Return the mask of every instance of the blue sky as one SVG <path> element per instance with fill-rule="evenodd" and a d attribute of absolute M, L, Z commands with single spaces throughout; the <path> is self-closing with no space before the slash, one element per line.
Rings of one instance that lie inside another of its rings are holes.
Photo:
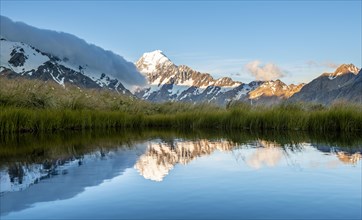
<path fill-rule="evenodd" d="M 145 52 L 160 49 L 176 64 L 186 64 L 197 70 L 211 73 L 214 77 L 228 76 L 247 83 L 255 78 L 247 67 L 251 63 L 256 63 L 261 71 L 266 70 L 263 65 L 268 64 L 282 73 L 282 80 L 288 83 L 307 82 L 326 71 L 333 71 L 336 65 L 344 63 L 352 63 L 361 68 L 361 1 L 199 1 L 195 2 L 187 1 L 168 2 L 163 1 L 44 1 L 5 1 L 1 0 L 1 14 L 15 21 L 21 21 L 36 27 L 71 33 L 87 41 L 119 54 L 131 61 L 135 61 Z"/>

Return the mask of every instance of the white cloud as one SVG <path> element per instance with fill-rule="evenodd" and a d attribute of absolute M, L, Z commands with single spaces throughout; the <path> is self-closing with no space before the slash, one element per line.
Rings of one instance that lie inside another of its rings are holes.
<path fill-rule="evenodd" d="M 311 61 L 307 61 L 306 64 L 307 64 L 309 68 L 318 67 L 324 67 L 336 69 L 339 65 L 339 64 L 329 61 L 325 61 L 321 62 L 310 60 Z"/>
<path fill-rule="evenodd" d="M 246 70 L 258 80 L 274 80 L 285 76 L 285 71 L 281 70 L 278 66 L 272 63 L 262 64 L 260 61 L 256 60 L 251 62 L 250 62 L 245 65 Z"/>
<path fill-rule="evenodd" d="M 0 35 L 8 40 L 23 42 L 28 44 L 42 51 L 56 56 L 62 59 L 66 58 L 70 61 L 78 65 L 87 66 L 91 69 L 101 72 L 103 72 L 120 80 L 120 81 L 129 85 L 143 85 L 146 83 L 144 76 L 139 73 L 133 63 L 127 61 L 122 57 L 110 51 L 105 50 L 95 45 L 87 43 L 86 41 L 75 36 L 67 33 L 35 28 L 24 23 L 20 22 L 15 22 L 4 16 L 0 16 Z"/>

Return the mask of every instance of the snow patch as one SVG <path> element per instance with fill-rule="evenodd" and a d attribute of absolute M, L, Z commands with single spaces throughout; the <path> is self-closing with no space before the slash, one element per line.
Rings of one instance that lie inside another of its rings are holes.
<path fill-rule="evenodd" d="M 186 80 L 181 83 L 178 83 L 178 85 L 189 86 L 190 87 L 194 85 L 194 80 L 190 79 Z"/>
<path fill-rule="evenodd" d="M 0 43 L 0 55 L 1 53 L 0 62 L 0 66 L 3 67 L 10 69 L 17 73 L 22 73 L 37 69 L 38 67 L 42 65 L 46 62 L 50 60 L 48 56 L 43 55 L 28 45 L 23 43 L 3 40 L 1 40 Z M 27 58 L 22 66 L 14 67 L 9 61 L 11 58 L 11 54 L 13 50 L 15 50 L 20 53 L 23 53 L 26 58 Z M 20 50 L 22 49 L 23 51 Z"/>
<path fill-rule="evenodd" d="M 52 72 L 50 74 L 52 77 L 54 81 L 55 81 L 62 86 L 65 87 L 64 81 L 64 77 L 60 79 L 59 78 L 58 79 L 59 75 L 56 77 L 54 76 Z"/>
<path fill-rule="evenodd" d="M 153 93 L 159 91 L 160 87 L 157 85 L 151 85 L 150 87 L 145 89 L 146 91 L 143 96 L 143 97 L 141 98 L 146 99 Z"/>
<path fill-rule="evenodd" d="M 182 94 L 182 92 L 190 88 L 191 87 L 180 85 L 173 85 L 171 90 L 170 88 L 169 91 L 171 96 L 174 95 L 178 95 Z"/>
<path fill-rule="evenodd" d="M 334 76 L 333 73 L 331 73 L 328 78 L 331 80 L 335 79 L 337 76 Z"/>
<path fill-rule="evenodd" d="M 234 98 L 232 99 L 235 100 L 240 100 L 241 98 L 241 97 L 245 96 L 248 92 L 249 91 L 243 88 L 242 90 L 238 91 Z"/>

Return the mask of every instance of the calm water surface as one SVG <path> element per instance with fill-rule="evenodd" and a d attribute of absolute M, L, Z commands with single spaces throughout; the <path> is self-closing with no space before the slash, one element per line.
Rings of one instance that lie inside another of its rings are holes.
<path fill-rule="evenodd" d="M 79 218 L 90 219 L 108 218 L 127 219 L 158 219 L 162 218 L 173 219 L 241 219 L 245 218 L 304 219 L 361 219 L 362 200 L 361 183 L 361 145 L 353 143 L 346 147 L 337 144 L 315 143 L 307 138 L 294 141 L 292 137 L 285 141 L 257 136 L 249 136 L 240 141 L 221 135 L 215 137 L 202 135 L 189 137 L 177 134 L 166 135 L 155 132 L 150 135 L 123 135 L 120 140 L 115 136 L 89 136 L 80 140 L 74 138 L 68 142 L 61 141 L 70 137 L 64 136 L 53 139 L 32 137 L 30 141 L 10 140 L 0 146 L 3 161 L 0 165 L 1 191 L 0 197 L 1 219 L 75 219 Z"/>

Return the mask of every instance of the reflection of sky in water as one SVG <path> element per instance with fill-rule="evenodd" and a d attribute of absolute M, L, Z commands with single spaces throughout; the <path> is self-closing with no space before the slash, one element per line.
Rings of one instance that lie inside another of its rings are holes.
<path fill-rule="evenodd" d="M 15 218 L 146 218 L 264 218 L 270 217 L 279 218 L 361 218 L 361 162 L 359 153 L 323 152 L 308 144 L 303 144 L 298 148 L 282 148 L 270 142 L 260 141 L 241 146 L 225 141 L 185 141 L 177 140 L 170 144 L 154 140 L 139 145 L 135 150 L 120 150 L 114 152 L 104 159 L 85 160 L 82 166 L 69 167 L 66 174 L 45 179 L 22 191 L 2 194 L 1 199 L 2 219 Z"/>

